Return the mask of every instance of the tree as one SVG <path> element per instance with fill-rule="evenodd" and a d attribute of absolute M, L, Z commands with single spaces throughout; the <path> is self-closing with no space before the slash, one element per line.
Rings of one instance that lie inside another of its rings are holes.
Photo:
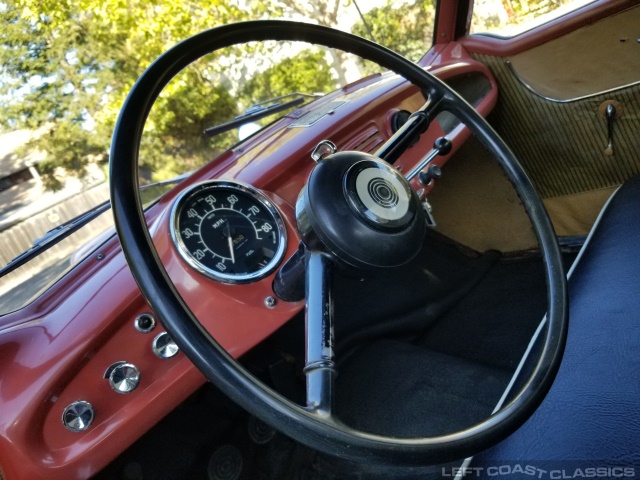
<path fill-rule="evenodd" d="M 140 74 L 155 58 L 182 39 L 213 26 L 272 14 L 281 8 L 274 3 L 250 2 L 244 5 L 218 0 L 209 0 L 198 4 L 187 2 L 164 2 L 160 0 L 12 0 L 0 4 L 0 65 L 0 130 L 44 128 L 46 132 L 27 146 L 47 152 L 47 161 L 38 166 L 48 187 L 54 189 L 62 187 L 57 172 L 81 175 L 89 162 L 107 162 L 111 135 L 121 106 L 128 92 Z M 160 180 L 202 165 L 237 141 L 236 132 L 231 132 L 209 139 L 201 135 L 204 128 L 230 119 L 247 106 L 249 89 L 254 89 L 253 95 L 304 90 L 328 91 L 336 86 L 322 52 L 308 53 L 294 60 L 287 57 L 287 47 L 266 44 L 225 49 L 195 62 L 173 79 L 157 100 L 145 125 L 140 156 L 142 181 Z M 250 76 L 243 75 L 246 65 L 259 66 Z M 251 78 L 251 86 L 243 89 L 243 84 Z M 260 71 L 267 73 L 262 80 L 258 79 Z"/>
<path fill-rule="evenodd" d="M 434 0 L 417 0 L 413 3 L 405 4 L 400 8 L 388 0 L 383 7 L 371 9 L 364 17 L 376 42 L 414 61 L 419 60 L 428 49 L 432 42 L 435 19 L 435 9 Z M 369 38 L 369 32 L 364 22 L 360 21 L 352 27 L 352 32 L 357 35 Z M 362 72 L 368 74 L 378 71 L 375 65 L 362 62 L 361 67 Z"/>
<path fill-rule="evenodd" d="M 294 18 L 297 16 L 301 16 L 306 19 L 311 19 L 321 25 L 335 27 L 339 22 L 339 16 L 342 10 L 349 2 L 349 0 L 318 0 L 314 1 L 302 0 L 279 0 L 276 2 L 270 2 L 271 10 L 268 10 L 272 15 L 277 14 Z M 342 86 L 347 85 L 346 72 L 344 65 L 347 61 L 345 54 L 341 51 L 329 48 L 328 52 L 332 59 L 332 68 L 337 77 L 337 83 Z"/>
<path fill-rule="evenodd" d="M 182 3 L 135 0 L 68 0 L 54 1 L 19 0 L 0 4 L 0 17 L 3 27 L 0 37 L 0 121 L 4 129 L 45 127 L 47 132 L 27 147 L 46 151 L 48 160 L 40 166 L 46 185 L 53 189 L 62 186 L 54 174 L 59 169 L 82 175 L 88 162 L 106 160 L 111 135 L 119 109 L 128 91 L 146 66 L 165 50 L 181 39 L 218 23 L 249 18 L 245 11 L 220 0 L 212 0 L 203 6 Z M 177 170 L 174 154 L 181 153 L 188 163 L 198 164 L 229 144 L 229 139 L 218 138 L 206 146 L 200 134 L 203 127 L 225 119 L 238 108 L 227 91 L 215 83 L 216 75 L 202 75 L 205 65 L 195 65 L 175 79 L 153 109 L 147 126 L 141 159 L 146 172 L 161 164 L 169 171 Z M 183 139 L 195 142 L 186 150 L 177 146 L 186 143 Z"/>
<path fill-rule="evenodd" d="M 331 69 L 326 59 L 325 51 L 319 50 L 313 50 L 307 49 L 297 54 L 293 57 L 286 58 L 247 81 L 241 91 L 241 96 L 247 106 L 290 93 L 303 90 L 307 93 L 327 93 L 337 87 L 331 73 Z"/>
<path fill-rule="evenodd" d="M 471 29 L 472 33 L 493 33 L 503 36 L 512 36 L 522 32 L 538 24 L 535 20 L 548 14 L 554 15 L 554 11 L 560 7 L 571 3 L 575 0 L 475 0 Z"/>

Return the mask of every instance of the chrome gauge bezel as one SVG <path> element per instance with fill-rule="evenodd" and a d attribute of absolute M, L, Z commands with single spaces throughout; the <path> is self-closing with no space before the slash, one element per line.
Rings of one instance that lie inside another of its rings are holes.
<path fill-rule="evenodd" d="M 285 254 L 287 243 L 286 227 L 281 214 L 272 201 L 263 193 L 251 186 L 237 182 L 224 180 L 210 180 L 193 185 L 185 190 L 176 198 L 170 214 L 170 231 L 172 242 L 182 259 L 190 265 L 193 269 L 210 278 L 225 284 L 243 284 L 257 281 L 271 274 L 281 262 Z M 226 274 L 211 269 L 197 260 L 189 251 L 183 241 L 179 229 L 178 220 L 183 207 L 193 196 L 204 190 L 219 190 L 221 189 L 236 191 L 249 196 L 262 205 L 273 218 L 276 226 L 279 243 L 275 255 L 265 266 L 254 272 L 245 274 Z"/>

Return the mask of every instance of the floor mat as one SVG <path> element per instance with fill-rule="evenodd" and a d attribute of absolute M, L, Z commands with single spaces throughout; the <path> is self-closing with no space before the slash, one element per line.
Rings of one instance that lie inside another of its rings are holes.
<path fill-rule="evenodd" d="M 336 402 L 339 414 L 345 423 L 368 432 L 403 437 L 430 436 L 451 433 L 468 427 L 488 417 L 495 407 L 546 311 L 546 287 L 542 259 L 536 255 L 516 259 L 504 258 L 495 263 L 477 285 L 442 315 L 411 340 L 402 341 L 385 339 L 362 347 L 340 366 Z"/>
<path fill-rule="evenodd" d="M 515 260 L 502 260 L 495 264 L 480 284 L 461 301 L 438 320 L 436 324 L 425 332 L 416 343 L 422 347 L 500 368 L 515 370 L 533 334 L 543 317 L 546 310 L 546 289 L 543 264 L 539 257 Z"/>
<path fill-rule="evenodd" d="M 338 416 L 348 425 L 367 432 L 398 437 L 424 437 L 448 434 L 467 428 L 484 419 L 492 412 L 512 374 L 509 370 L 491 367 L 450 355 L 437 352 L 403 342 L 390 340 L 377 342 L 364 348 L 345 365 L 341 366 L 337 383 L 336 405 Z"/>

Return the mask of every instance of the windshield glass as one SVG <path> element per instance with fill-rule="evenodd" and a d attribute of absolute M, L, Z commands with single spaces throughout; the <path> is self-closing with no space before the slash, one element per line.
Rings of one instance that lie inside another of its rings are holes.
<path fill-rule="evenodd" d="M 34 0 L 0 1 L 0 19 L 4 28 L 0 40 L 0 229 L 3 248 L 0 252 L 0 268 L 8 263 L 52 229 L 108 199 L 108 159 L 110 138 L 121 106 L 135 80 L 154 59 L 182 39 L 214 26 L 247 20 L 277 18 L 323 24 L 372 39 L 417 62 L 431 46 L 435 8 L 433 0 L 312 0 L 208 2 L 204 3 L 157 1 L 85 0 L 78 2 L 42 2 Z M 242 140 L 301 105 L 378 70 L 375 66 L 340 52 L 295 42 L 261 42 L 225 49 L 197 60 L 174 78 L 159 97 L 149 115 L 141 143 L 139 175 L 141 186 L 164 181 L 199 168 Z M 0 315 L 26 304 L 88 254 L 102 243 L 113 229 L 110 211 L 12 273 L 0 278 Z M 215 129 L 240 117 L 247 119 L 228 129 Z M 12 293 L 21 284 L 29 294 L 16 296 Z M 283 108 L 270 108 L 275 104 L 288 102 Z M 278 97 L 301 93 L 282 100 Z"/>

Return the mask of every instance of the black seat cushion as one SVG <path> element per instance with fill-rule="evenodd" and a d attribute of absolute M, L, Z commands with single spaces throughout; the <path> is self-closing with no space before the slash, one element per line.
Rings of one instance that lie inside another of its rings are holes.
<path fill-rule="evenodd" d="M 619 189 L 605 209 L 586 246 L 578 259 L 569 281 L 570 315 L 567 345 L 560 370 L 548 395 L 536 413 L 517 432 L 495 447 L 474 458 L 471 466 L 488 478 L 497 466 L 509 462 L 528 462 L 542 469 L 566 470 L 573 476 L 576 469 L 600 467 L 606 468 L 617 465 L 636 465 L 632 476 L 640 475 L 640 177 L 635 177 Z M 632 473 L 628 470 L 612 473 Z M 533 478 L 525 473 L 521 478 Z"/>

